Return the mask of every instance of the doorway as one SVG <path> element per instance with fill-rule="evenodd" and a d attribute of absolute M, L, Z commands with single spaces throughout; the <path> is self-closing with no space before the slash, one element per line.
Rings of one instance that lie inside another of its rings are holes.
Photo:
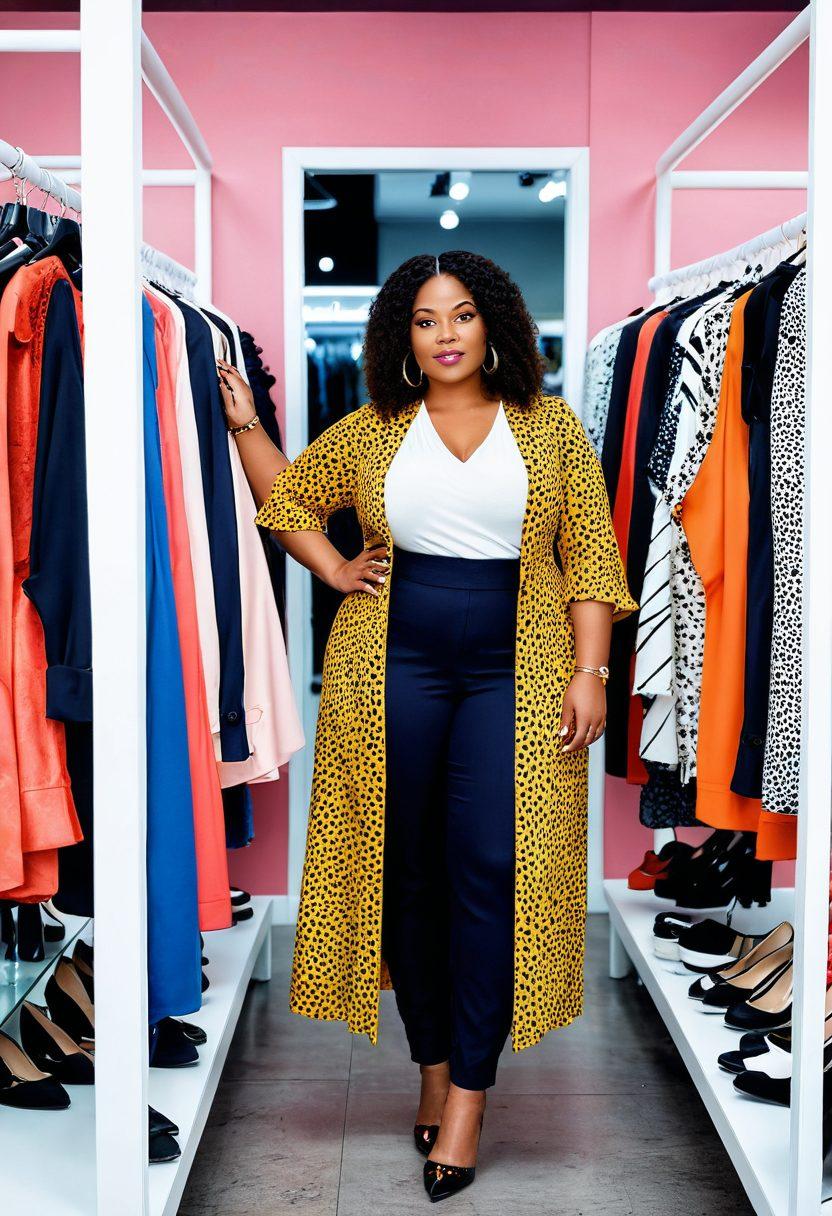
<path fill-rule="evenodd" d="M 516 280 L 538 325 L 540 346 L 547 363 L 545 392 L 563 396 L 579 414 L 587 333 L 589 177 L 589 153 L 587 148 L 284 148 L 283 155 L 284 310 L 287 453 L 297 454 L 334 420 L 367 400 L 361 368 L 361 347 L 368 306 L 381 283 L 396 266 L 415 253 L 468 248 L 492 258 Z M 288 910 L 296 914 L 302 873 L 323 651 L 339 599 L 297 563 L 288 562 L 286 588 L 288 657 L 308 745 L 289 761 Z M 602 832 L 598 813 L 604 760 L 597 747 L 590 752 L 589 863 L 589 910 L 602 910 Z M 328 526 L 333 543 L 345 552 L 357 552 L 362 535 L 352 510 L 337 513 Z"/>

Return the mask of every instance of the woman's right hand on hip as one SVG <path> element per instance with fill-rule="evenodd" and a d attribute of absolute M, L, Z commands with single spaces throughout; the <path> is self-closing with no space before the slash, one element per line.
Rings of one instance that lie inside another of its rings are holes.
<path fill-rule="evenodd" d="M 380 594 L 380 585 L 386 581 L 389 568 L 386 545 L 378 545 L 364 550 L 351 560 L 343 562 L 336 571 L 332 586 L 342 592 L 362 591 L 376 596 Z"/>

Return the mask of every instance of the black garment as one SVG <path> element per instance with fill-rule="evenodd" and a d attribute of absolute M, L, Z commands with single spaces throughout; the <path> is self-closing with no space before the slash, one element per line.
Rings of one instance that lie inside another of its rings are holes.
<path fill-rule="evenodd" d="M 254 399 L 255 408 L 262 428 L 279 450 L 284 451 L 275 406 L 269 391 L 276 383 L 275 378 L 263 364 L 261 358 L 262 348 L 256 345 L 251 334 L 240 330 L 240 338 L 246 370 Z M 258 525 L 258 529 L 263 545 L 282 629 L 286 634 L 285 590 L 286 578 L 286 554 L 271 531 Z"/>
<path fill-rule="evenodd" d="M 220 651 L 220 740 L 223 761 L 244 761 L 251 755 L 245 724 L 244 694 L 244 667 L 239 559 L 236 512 L 228 442 L 228 432 L 219 385 L 212 337 L 206 321 L 192 306 L 179 300 L 173 292 L 164 292 L 183 313 L 190 380 L 197 426 Z"/>
<path fill-rule="evenodd" d="M 786 292 L 801 268 L 784 262 L 757 284 L 745 305 L 743 330 L 742 415 L 749 427 L 749 494 L 746 627 L 744 680 L 744 714 L 731 790 L 738 795 L 755 798 L 761 797 L 770 680 L 774 585 L 771 481 L 770 410 L 782 304 Z"/>
<path fill-rule="evenodd" d="M 414 1061 L 427 1064 L 450 1060 L 451 1081 L 465 1089 L 484 1089 L 494 1084 L 498 1058 L 511 1026 L 514 993 L 515 669 L 516 598 L 519 580 L 519 559 L 470 559 L 415 553 L 395 548 L 387 643 L 385 704 L 387 784 L 383 889 L 382 946 Z"/>
<path fill-rule="evenodd" d="M 623 441 L 629 391 L 639 336 L 643 325 L 658 310 L 654 308 L 640 314 L 622 328 L 614 364 L 609 406 L 602 448 L 601 462 L 611 510 L 615 503 L 623 450 Z"/>
<path fill-rule="evenodd" d="M 83 841 L 59 850 L 59 888 L 54 902 L 61 911 L 82 916 L 93 916 L 92 692 L 92 648 L 82 353 L 72 288 L 61 279 L 52 286 L 44 331 L 30 549 L 30 572 L 22 587 L 36 608 L 43 625 L 46 657 L 46 716 L 66 724 L 66 754 L 74 802 L 83 833 Z"/>
<path fill-rule="evenodd" d="M 681 784 L 678 765 L 671 766 L 656 762 L 644 760 L 649 779 L 640 789 L 640 823 L 652 830 L 696 825 L 695 811 L 696 803 L 696 781 L 692 780 L 686 784 Z"/>

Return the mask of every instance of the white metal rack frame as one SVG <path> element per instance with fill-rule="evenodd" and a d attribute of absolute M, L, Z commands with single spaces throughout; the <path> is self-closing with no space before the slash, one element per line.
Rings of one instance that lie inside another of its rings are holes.
<path fill-rule="evenodd" d="M 74 209 L 82 200 L 57 173 L 78 183 L 84 166 L 83 225 L 85 320 L 85 392 L 91 585 L 94 652 L 94 754 L 96 933 L 96 1082 L 93 1105 L 79 1097 L 70 1111 L 79 1135 L 49 1125 L 50 1171 L 38 1171 L 32 1156 L 26 1169 L 26 1146 L 43 1153 L 40 1128 L 17 1123 L 24 1151 L 20 1158 L 4 1135 L 8 1159 L 21 1165 L 21 1178 L 3 1176 L 3 1193 L 14 1209 L 29 1207 L 34 1183 L 43 1200 L 35 1206 L 54 1215 L 173 1216 L 198 1142 L 249 979 L 269 978 L 271 901 L 256 900 L 253 922 L 211 936 L 212 994 L 203 1020 L 214 1034 L 185 1090 L 179 1087 L 182 1159 L 176 1166 L 158 1166 L 151 1189 L 148 1166 L 148 1042 L 146 964 L 145 618 L 141 302 L 142 268 L 161 271 L 206 301 L 211 297 L 211 155 L 189 109 L 141 27 L 141 0 L 82 0 L 80 30 L 0 30 L 0 51 L 20 53 L 81 52 L 81 156 L 21 158 L 19 149 L 0 142 L 0 164 Z M 196 275 L 142 243 L 142 185 L 193 185 Z M 141 87 L 143 79 L 170 120 L 194 162 L 193 170 L 142 170 Z M 119 241 L 112 241 L 111 202 L 113 182 L 120 183 Z"/>
<path fill-rule="evenodd" d="M 680 136 L 657 161 L 655 287 L 668 284 L 673 188 L 809 186 L 808 247 L 806 522 L 804 554 L 803 739 L 796 878 L 793 900 L 795 931 L 795 974 L 792 1097 L 789 1134 L 772 1143 L 771 1153 L 779 1153 L 779 1173 L 772 1171 L 770 1159 L 746 1155 L 740 1125 L 748 1119 L 748 1103 L 721 1104 L 707 1078 L 713 1061 L 700 1059 L 686 1021 L 664 986 L 658 983 L 646 952 L 644 925 L 639 923 L 640 905 L 614 883 L 606 884 L 611 917 L 611 975 L 623 975 L 629 957 L 639 970 L 695 1079 L 760 1216 L 807 1216 L 832 1209 L 832 1200 L 823 1203 L 821 1135 L 823 1095 L 823 1050 L 829 894 L 832 769 L 832 636 L 829 605 L 832 600 L 832 564 L 827 527 L 832 511 L 832 480 L 828 475 L 828 452 L 832 443 L 832 415 L 826 406 L 832 375 L 832 301 L 832 61 L 832 14 L 827 0 L 814 0 Z M 808 38 L 810 42 L 809 174 L 711 172 L 681 173 L 675 167 Z"/>

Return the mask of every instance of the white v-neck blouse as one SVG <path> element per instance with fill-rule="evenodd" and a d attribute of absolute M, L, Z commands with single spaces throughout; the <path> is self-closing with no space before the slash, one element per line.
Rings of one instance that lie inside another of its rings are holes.
<path fill-rule="evenodd" d="M 385 509 L 394 545 L 412 552 L 479 559 L 518 557 L 528 489 L 527 471 L 507 419 L 502 401 L 487 437 L 465 462 L 458 459 L 441 440 L 423 400 L 388 470 L 385 482 Z"/>

